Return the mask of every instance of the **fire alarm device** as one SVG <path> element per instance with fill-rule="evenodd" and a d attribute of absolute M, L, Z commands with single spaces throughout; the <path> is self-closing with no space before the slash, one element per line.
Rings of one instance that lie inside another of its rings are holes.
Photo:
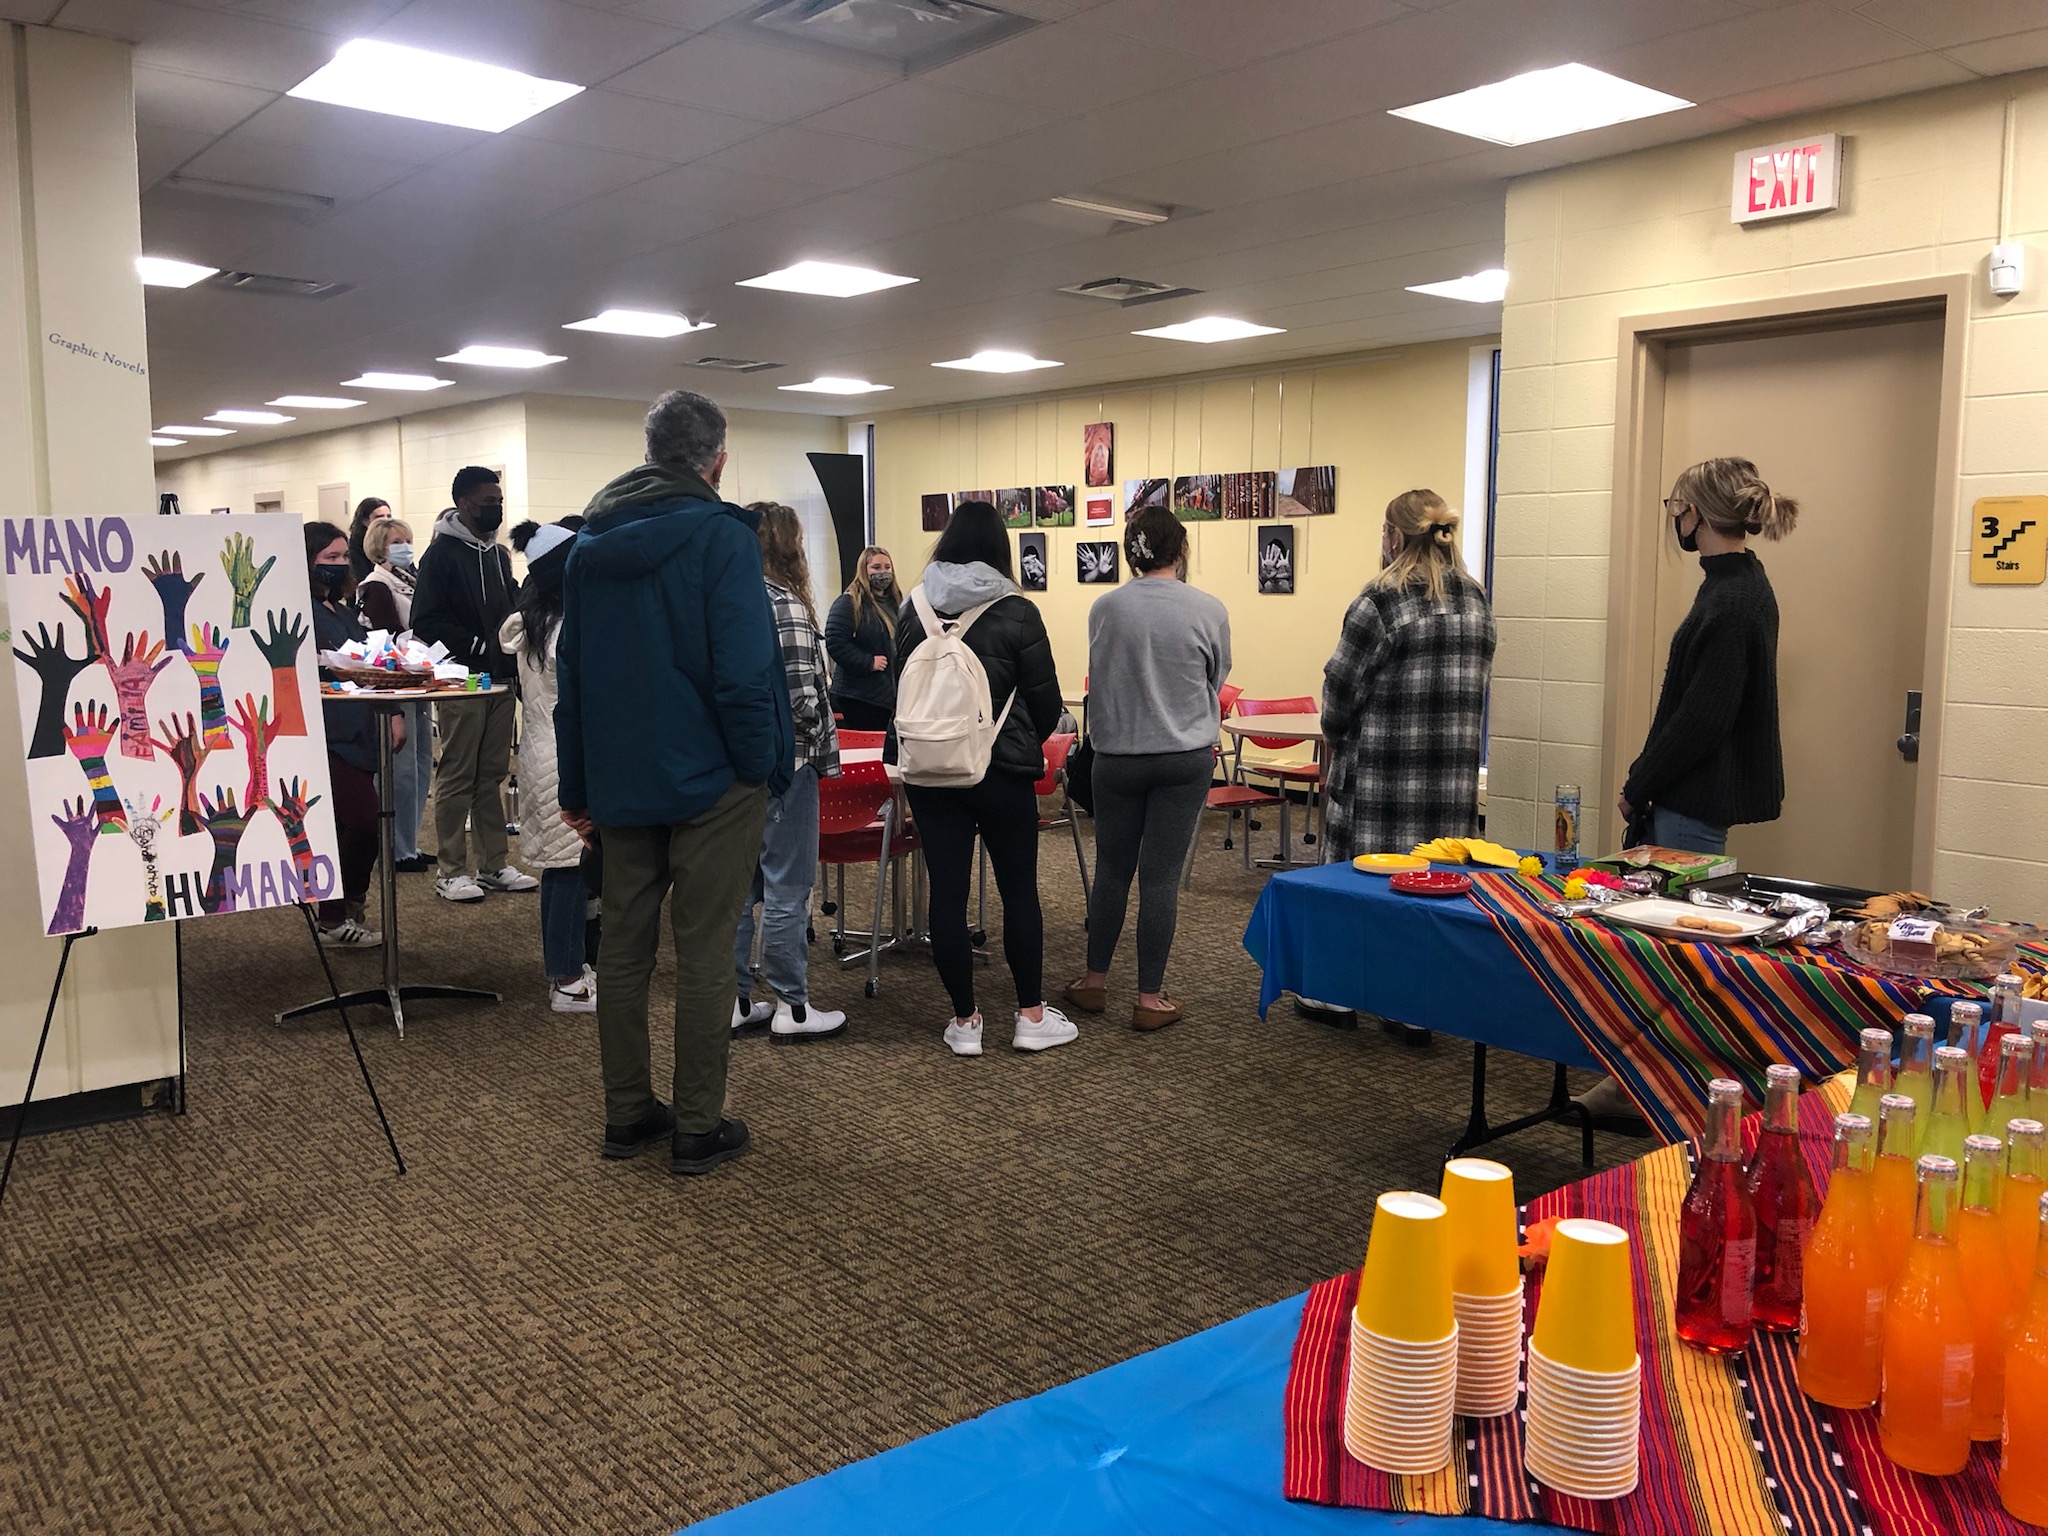
<path fill-rule="evenodd" d="M 2020 294 L 2024 285 L 2026 246 L 2019 242 L 2007 242 L 1994 245 L 1989 260 L 1989 284 L 1992 294 L 2001 297 L 2014 297 Z"/>

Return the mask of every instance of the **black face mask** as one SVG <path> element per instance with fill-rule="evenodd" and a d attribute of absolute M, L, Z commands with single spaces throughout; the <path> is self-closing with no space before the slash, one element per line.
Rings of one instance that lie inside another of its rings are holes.
<path fill-rule="evenodd" d="M 503 522 L 503 512 L 502 505 L 488 505 L 478 507 L 473 515 L 477 529 L 484 534 L 494 533 Z"/>
<path fill-rule="evenodd" d="M 340 593 L 351 573 L 350 567 L 343 565 L 320 564 L 312 567 L 313 580 L 322 597 L 330 598 Z"/>
<path fill-rule="evenodd" d="M 868 578 L 868 584 L 872 593 L 877 597 L 886 598 L 893 583 L 893 575 L 886 575 L 870 574 Z"/>
<path fill-rule="evenodd" d="M 1690 532 L 1683 531 L 1682 526 L 1683 513 L 1674 522 L 1674 528 L 1680 549 L 1688 553 L 1698 553 L 1698 537 L 1703 517 L 1695 510 L 1695 522 Z"/>

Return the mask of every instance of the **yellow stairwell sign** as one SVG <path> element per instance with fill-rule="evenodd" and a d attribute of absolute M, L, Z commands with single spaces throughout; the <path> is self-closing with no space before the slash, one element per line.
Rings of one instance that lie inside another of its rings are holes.
<path fill-rule="evenodd" d="M 1972 584 L 2038 585 L 2048 579 L 2048 495 L 1979 498 L 1973 510 L 1970 573 Z"/>

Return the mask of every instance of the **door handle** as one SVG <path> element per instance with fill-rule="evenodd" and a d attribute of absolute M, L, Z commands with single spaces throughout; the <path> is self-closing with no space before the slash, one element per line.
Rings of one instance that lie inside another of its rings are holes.
<path fill-rule="evenodd" d="M 1903 760 L 1909 763 L 1917 763 L 1919 759 L 1920 735 L 1923 696 L 1921 691 L 1911 689 L 1906 695 L 1905 726 L 1895 745 Z"/>

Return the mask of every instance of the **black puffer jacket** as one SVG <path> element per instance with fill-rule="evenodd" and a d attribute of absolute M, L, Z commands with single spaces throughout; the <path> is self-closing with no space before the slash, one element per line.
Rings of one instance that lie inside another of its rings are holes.
<path fill-rule="evenodd" d="M 1040 611 L 1006 578 L 983 562 L 955 565 L 934 562 L 926 567 L 922 583 L 936 613 L 948 619 L 979 603 L 1000 598 L 966 633 L 967 646 L 979 657 L 988 676 L 992 703 L 999 714 L 1013 693 L 1017 696 L 992 751 L 991 770 L 1037 779 L 1044 773 L 1043 741 L 1057 728 L 1064 706 L 1050 643 Z M 900 675 L 910 655 L 926 636 L 913 602 L 906 600 L 899 615 L 895 672 Z M 894 762 L 897 748 L 892 730 L 885 755 Z"/>

